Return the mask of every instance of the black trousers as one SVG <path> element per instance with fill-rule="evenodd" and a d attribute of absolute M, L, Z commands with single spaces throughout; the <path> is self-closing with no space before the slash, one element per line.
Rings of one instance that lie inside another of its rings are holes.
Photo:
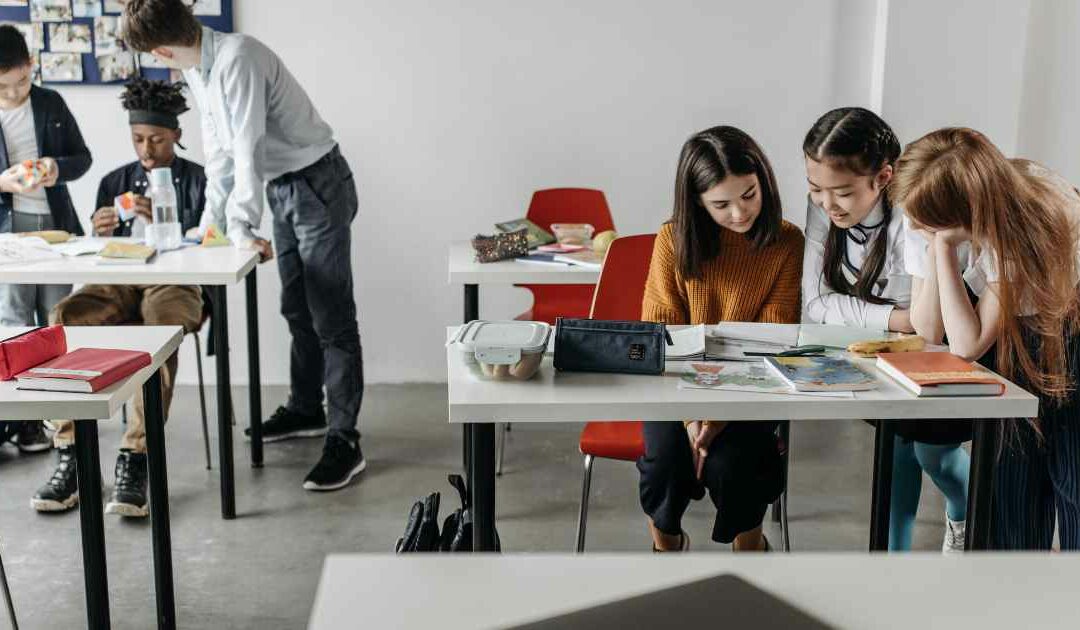
<path fill-rule="evenodd" d="M 775 432 L 777 422 L 731 422 L 713 441 L 703 468 L 703 479 L 699 482 L 694 469 L 692 451 L 685 427 L 679 422 L 645 422 L 644 427 L 645 455 L 636 462 L 640 473 L 640 497 L 642 508 L 661 532 L 675 537 L 682 532 L 681 519 L 691 501 L 704 498 L 706 490 L 717 509 L 712 535 L 714 542 L 731 543 L 737 535 L 760 526 L 769 505 L 778 498 L 784 485 L 782 461 Z"/>
<path fill-rule="evenodd" d="M 345 159 L 336 147 L 322 159 L 300 171 L 277 178 L 267 185 L 267 194 L 274 218 L 274 233 L 281 287 L 281 311 L 288 324 L 292 338 L 290 361 L 290 396 L 286 406 L 297 413 L 314 414 L 322 403 L 325 385 L 329 433 L 350 442 L 359 440 L 358 422 L 363 390 L 363 364 L 351 263 L 351 224 L 357 214 L 358 202 L 354 177 Z"/>
<path fill-rule="evenodd" d="M 1002 451 L 996 464 L 991 531 L 991 548 L 1001 550 L 1050 550 L 1056 521 L 1059 527 L 1059 536 L 1062 550 L 1080 550 L 1080 390 L 1074 389 L 1062 405 L 1040 395 L 1039 433 L 1024 419 L 1005 420 Z M 1080 379 L 1080 334 L 1066 339 L 1070 370 L 1073 379 Z M 1029 333 L 1024 336 L 1029 350 L 1038 352 L 1037 344 Z M 1020 378 L 1018 384 L 1028 389 Z"/>

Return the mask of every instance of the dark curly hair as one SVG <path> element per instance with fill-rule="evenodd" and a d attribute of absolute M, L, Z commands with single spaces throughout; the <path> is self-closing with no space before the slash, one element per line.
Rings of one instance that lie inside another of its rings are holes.
<path fill-rule="evenodd" d="M 163 81 L 151 80 L 143 78 L 135 78 L 126 84 L 124 91 L 120 94 L 120 99 L 124 108 L 129 111 L 151 111 L 178 116 L 189 110 L 183 91 L 186 86 L 183 82 L 171 84 Z"/>

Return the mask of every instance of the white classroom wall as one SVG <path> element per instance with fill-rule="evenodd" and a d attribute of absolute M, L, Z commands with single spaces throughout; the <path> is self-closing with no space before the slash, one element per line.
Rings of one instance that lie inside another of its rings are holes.
<path fill-rule="evenodd" d="M 277 50 L 331 124 L 358 178 L 361 209 L 354 226 L 354 268 L 368 382 L 444 381 L 442 326 L 461 320 L 462 290 L 446 282 L 446 243 L 489 230 L 495 221 L 523 216 L 532 190 L 560 185 L 604 189 L 621 233 L 653 231 L 669 215 L 677 151 L 688 134 L 714 124 L 734 124 L 756 136 L 776 166 L 788 219 L 801 226 L 805 209 L 804 176 L 799 148 L 807 127 L 826 109 L 845 104 L 873 105 L 877 84 L 884 112 L 905 142 L 937 125 L 964 123 L 983 128 L 1009 152 L 1015 151 L 1023 113 L 1046 120 L 1056 104 L 1053 98 L 1020 98 L 1043 66 L 1031 68 L 1027 26 L 1029 2 L 954 0 L 964 11 L 928 28 L 944 9 L 929 0 L 821 0 L 809 3 L 672 1 L 663 3 L 628 3 L 617 0 L 441 3 L 383 0 L 355 2 L 308 0 L 301 11 L 285 0 L 234 0 L 237 30 L 256 36 Z M 116 99 L 119 87 L 63 87 L 96 159 L 92 170 L 71 188 L 80 212 L 88 216 L 101 175 L 132 158 L 125 121 Z M 273 263 L 259 268 L 262 377 L 265 385 L 288 382 L 288 331 L 278 312 L 279 283 Z M 238 384 L 247 382 L 243 288 L 230 289 L 233 379 Z M 485 318 L 510 318 L 528 307 L 528 295 L 519 289 L 483 289 L 480 311 Z M 1059 26 L 1057 13 L 1039 17 L 1038 38 L 1077 34 L 1074 10 L 1072 32 Z M 184 116 L 189 157 L 201 159 L 197 116 Z M 1055 145 L 1052 129 L 1042 126 L 1041 155 L 1078 160 Z M 1037 80 L 1056 85 L 1076 73 L 1072 63 L 1060 64 L 1053 73 Z M 195 381 L 190 344 L 182 350 L 181 383 Z M 874 30 L 879 9 L 887 13 L 888 29 Z M 882 59 L 874 57 L 874 45 L 887 33 Z M 1080 132 L 1072 119 L 1073 148 Z"/>

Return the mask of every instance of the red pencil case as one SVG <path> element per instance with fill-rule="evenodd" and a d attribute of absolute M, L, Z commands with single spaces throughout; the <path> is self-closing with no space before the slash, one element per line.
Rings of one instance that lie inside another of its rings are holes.
<path fill-rule="evenodd" d="M 67 352 L 66 336 L 63 326 L 59 325 L 35 329 L 0 342 L 0 380 L 6 381 L 13 380 L 18 374 L 64 354 Z"/>

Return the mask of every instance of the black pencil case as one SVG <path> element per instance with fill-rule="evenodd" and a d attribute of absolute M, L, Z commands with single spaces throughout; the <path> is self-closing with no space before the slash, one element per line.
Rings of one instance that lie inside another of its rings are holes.
<path fill-rule="evenodd" d="M 556 324 L 554 356 L 554 367 L 560 371 L 658 375 L 664 372 L 666 346 L 672 342 L 664 324 L 647 322 L 559 318 Z"/>

